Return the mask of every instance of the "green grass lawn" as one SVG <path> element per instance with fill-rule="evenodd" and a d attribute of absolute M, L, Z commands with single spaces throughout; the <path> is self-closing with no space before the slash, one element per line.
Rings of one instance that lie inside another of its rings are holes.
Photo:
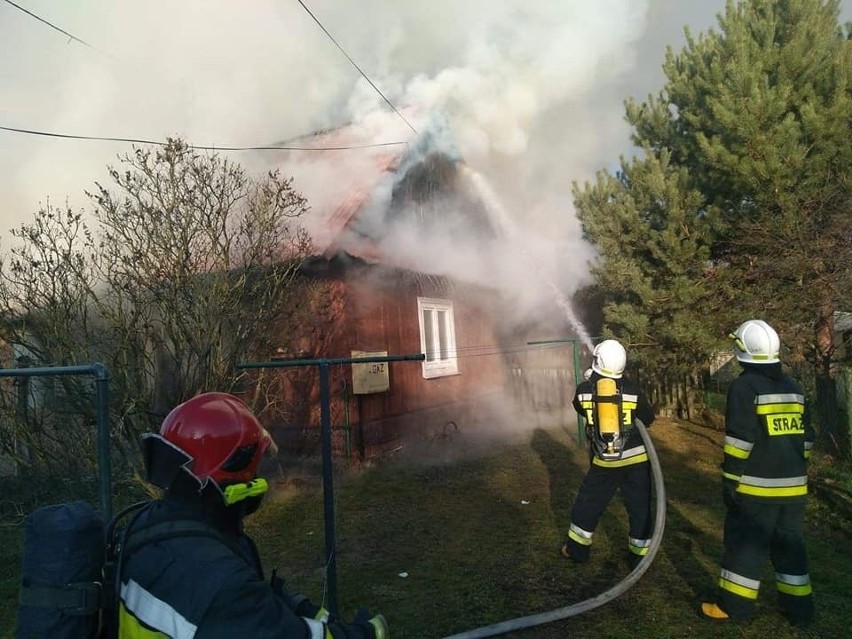
<path fill-rule="evenodd" d="M 626 515 L 617 496 L 598 526 L 590 562 L 578 567 L 559 556 L 558 549 L 566 531 L 573 498 L 586 467 L 585 455 L 572 446 L 569 436 L 560 430 L 535 430 L 523 442 L 484 448 L 463 432 L 449 439 L 427 443 L 410 452 L 408 447 L 371 468 L 336 472 L 334 501 L 336 514 L 338 599 L 343 616 L 350 617 L 361 604 L 388 617 L 393 639 L 436 639 L 498 622 L 560 608 L 599 594 L 626 576 Z M 605 637 L 774 638 L 851 636 L 852 602 L 848 588 L 852 571 L 852 528 L 848 517 L 811 498 L 808 527 L 812 579 L 816 595 L 817 621 L 811 630 L 794 632 L 776 610 L 772 572 L 768 563 L 756 619 L 746 626 L 712 624 L 697 617 L 697 603 L 713 591 L 721 549 L 722 506 L 719 484 L 722 433 L 695 425 L 663 420 L 650 429 L 666 476 L 667 518 L 663 546 L 641 581 L 621 597 L 589 613 L 505 635 L 524 638 Z M 319 602 L 323 599 L 325 547 L 322 488 L 317 477 L 304 481 L 282 481 L 248 523 L 268 569 L 277 567 L 289 586 Z M 4 544 L 0 558 L 1 636 L 12 637 L 18 549 L 8 527 L 0 529 Z"/>

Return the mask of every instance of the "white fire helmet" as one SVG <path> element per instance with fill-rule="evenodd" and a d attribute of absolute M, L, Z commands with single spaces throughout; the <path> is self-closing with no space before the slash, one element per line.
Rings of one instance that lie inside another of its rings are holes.
<path fill-rule="evenodd" d="M 780 338 L 775 330 L 763 320 L 748 320 L 740 325 L 729 337 L 734 340 L 734 353 L 738 361 L 742 362 L 760 364 L 770 364 L 779 362 Z"/>
<path fill-rule="evenodd" d="M 626 365 L 626 352 L 624 348 L 617 340 L 611 339 L 607 339 L 596 346 L 593 352 L 592 370 L 600 375 L 616 379 L 620 379 Z"/>

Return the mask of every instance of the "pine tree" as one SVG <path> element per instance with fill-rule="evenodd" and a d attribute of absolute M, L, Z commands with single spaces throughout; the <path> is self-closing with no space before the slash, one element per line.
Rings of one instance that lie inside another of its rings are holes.
<path fill-rule="evenodd" d="M 595 184 L 575 189 L 576 204 L 586 236 L 597 244 L 602 259 L 593 269 L 597 285 L 607 302 L 604 307 L 604 318 L 608 333 L 615 335 L 624 342 L 639 373 L 648 380 L 647 386 L 655 396 L 666 386 L 661 380 L 684 380 L 695 376 L 718 344 L 700 314 L 712 304 L 712 270 L 708 268 L 710 252 L 710 225 L 700 212 L 701 194 L 688 186 L 688 171 L 671 165 L 668 150 L 656 155 L 646 148 L 646 159 L 623 160 L 621 171 L 615 176 L 601 171 Z"/>
<path fill-rule="evenodd" d="M 687 45 L 679 53 L 669 49 L 663 66 L 667 81 L 662 92 L 644 102 L 627 101 L 627 118 L 634 130 L 633 142 L 645 151 L 645 163 L 667 158 L 670 167 L 682 170 L 683 189 L 700 194 L 693 210 L 707 234 L 709 250 L 707 267 L 695 284 L 710 287 L 700 299 L 708 305 L 695 311 L 719 333 L 749 317 L 762 317 L 778 328 L 793 360 L 806 361 L 813 367 L 822 432 L 835 447 L 848 455 L 848 445 L 839 434 L 833 363 L 833 319 L 835 310 L 847 310 L 852 302 L 852 229 L 849 218 L 852 115 L 852 42 L 838 23 L 839 3 L 835 0 L 752 0 L 735 3 L 729 0 L 717 28 L 695 38 L 687 31 Z M 615 207 L 611 202 L 597 202 L 597 209 L 578 199 L 578 211 L 591 240 L 604 246 L 590 219 L 611 213 Z M 615 252 L 602 249 L 602 271 Z M 644 185 L 627 182 L 623 188 L 633 193 Z M 651 259 L 644 267 L 658 268 Z"/>

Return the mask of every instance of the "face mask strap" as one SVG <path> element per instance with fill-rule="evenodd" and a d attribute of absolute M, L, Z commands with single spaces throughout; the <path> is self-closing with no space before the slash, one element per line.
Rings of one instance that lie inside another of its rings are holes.
<path fill-rule="evenodd" d="M 745 345 L 739 337 L 735 334 L 731 333 L 728 337 L 734 341 L 736 347 L 743 352 L 747 354 L 748 350 Z"/>
<path fill-rule="evenodd" d="M 259 497 L 265 494 L 268 490 L 268 484 L 266 480 L 262 478 L 257 478 L 249 482 L 233 484 L 226 487 L 223 491 L 224 503 L 228 506 L 232 505 L 252 497 Z"/>

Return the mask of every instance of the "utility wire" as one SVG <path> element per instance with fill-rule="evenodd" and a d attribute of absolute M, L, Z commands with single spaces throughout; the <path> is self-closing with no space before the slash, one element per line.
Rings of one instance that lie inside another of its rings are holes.
<path fill-rule="evenodd" d="M 5 2 L 57 31 L 67 36 L 72 40 L 76 41 L 88 47 L 96 50 L 97 49 L 88 43 L 44 19 L 21 6 L 10 0 L 5 0 Z"/>
<path fill-rule="evenodd" d="M 371 80 L 335 39 L 302 0 L 297 1 L 362 76 L 384 101 L 415 134 L 419 133 L 396 107 Z M 252 147 L 214 147 L 189 145 L 189 148 L 201 150 L 240 151 L 269 150 L 341 150 L 376 147 L 406 144 L 405 142 L 391 142 L 374 144 L 333 147 L 290 147 L 274 146 Z M 14 132 L 70 139 L 109 141 L 149 144 L 164 146 L 163 142 L 125 138 L 115 138 L 92 136 L 82 136 L 51 133 L 0 126 L 0 129 Z M 5 2 L 71 39 L 99 52 L 97 48 L 10 0 L 5 0 Z"/>
<path fill-rule="evenodd" d="M 239 147 L 233 146 L 210 146 L 188 145 L 188 148 L 199 150 L 224 151 L 253 151 L 276 150 L 311 151 L 324 151 L 347 150 L 403 145 L 408 142 L 394 142 L 375 143 L 359 145 L 349 145 L 318 147 L 302 146 L 279 146 L 275 145 Z M 98 141 L 124 142 L 162 146 L 166 146 L 168 142 L 130 138 L 75 135 L 3 126 L 0 126 L 0 130 L 31 135 L 68 139 Z"/>
<path fill-rule="evenodd" d="M 390 101 L 355 62 L 318 19 L 305 4 L 302 0 L 297 0 L 304 9 L 322 30 L 337 47 L 361 75 L 379 95 L 384 101 L 402 120 L 416 135 L 419 132 L 414 128 L 397 108 Z"/>

